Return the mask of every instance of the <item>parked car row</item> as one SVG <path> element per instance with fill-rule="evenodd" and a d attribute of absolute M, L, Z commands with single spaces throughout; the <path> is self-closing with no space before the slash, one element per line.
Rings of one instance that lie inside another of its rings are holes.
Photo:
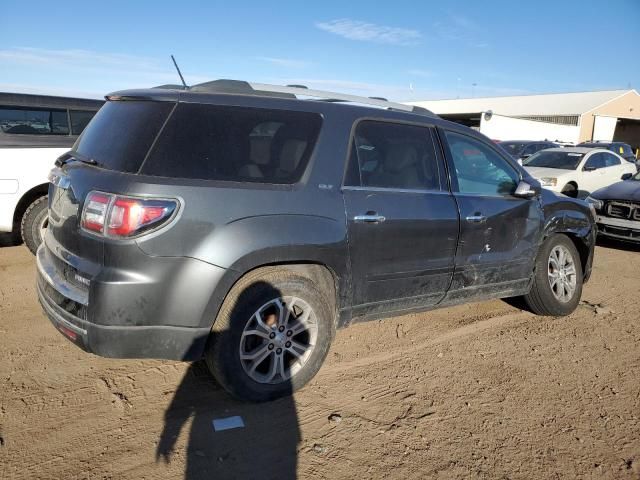
<path fill-rule="evenodd" d="M 635 164 L 628 162 L 618 155 L 608 150 L 582 147 L 566 147 L 543 150 L 529 157 L 522 164 L 532 176 L 540 181 L 543 187 L 575 198 L 579 196 L 584 197 L 589 193 L 633 176 L 637 171 Z"/>

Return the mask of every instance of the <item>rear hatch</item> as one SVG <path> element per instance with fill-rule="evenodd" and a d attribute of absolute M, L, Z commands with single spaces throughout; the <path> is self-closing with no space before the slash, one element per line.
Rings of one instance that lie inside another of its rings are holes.
<path fill-rule="evenodd" d="M 104 239 L 80 229 L 81 214 L 85 199 L 90 191 L 126 191 L 126 186 L 133 181 L 152 145 L 175 104 L 171 102 L 137 101 L 108 101 L 92 120 L 69 153 L 59 159 L 59 167 L 52 171 L 49 192 L 49 225 L 45 240 L 47 247 L 62 261 L 62 268 L 67 269 L 69 265 L 83 276 L 93 277 L 104 263 Z M 75 277 L 73 270 L 70 277 Z"/>

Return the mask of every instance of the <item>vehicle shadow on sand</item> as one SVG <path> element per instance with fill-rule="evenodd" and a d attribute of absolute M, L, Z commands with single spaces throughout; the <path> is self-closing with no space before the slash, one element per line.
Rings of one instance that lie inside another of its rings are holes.
<path fill-rule="evenodd" d="M 185 480 L 206 479 L 296 479 L 297 451 L 300 436 L 295 404 L 292 395 L 266 403 L 246 403 L 234 399 L 216 383 L 204 362 L 200 361 L 191 365 L 181 381 L 165 414 L 164 427 L 159 439 L 156 455 L 156 462 L 172 462 L 174 454 L 185 459 Z M 245 426 L 221 431 L 214 428 L 213 420 L 240 416 Z M 185 453 L 176 450 L 177 441 L 182 429 L 189 429 Z M 215 333 L 217 341 L 232 341 L 229 331 Z M 282 295 L 273 288 L 274 299 Z M 242 305 L 242 294 L 235 305 Z"/>

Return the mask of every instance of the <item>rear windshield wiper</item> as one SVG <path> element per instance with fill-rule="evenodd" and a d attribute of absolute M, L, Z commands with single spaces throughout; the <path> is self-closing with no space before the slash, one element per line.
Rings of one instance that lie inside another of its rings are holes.
<path fill-rule="evenodd" d="M 95 166 L 100 166 L 100 163 L 95 160 L 94 158 L 84 157 L 73 152 L 67 152 L 59 157 L 55 162 L 56 166 L 60 167 L 71 161 L 77 161 Z"/>
<path fill-rule="evenodd" d="M 88 158 L 76 157 L 75 159 L 81 162 L 92 165 L 97 166 L 101 165 L 96 160 L 92 158 Z"/>

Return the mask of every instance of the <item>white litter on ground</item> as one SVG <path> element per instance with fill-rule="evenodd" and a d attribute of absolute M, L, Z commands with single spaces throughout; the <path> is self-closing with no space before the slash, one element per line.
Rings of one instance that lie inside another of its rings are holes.
<path fill-rule="evenodd" d="M 242 417 L 238 416 L 234 416 L 230 417 L 217 419 L 214 419 L 212 423 L 213 427 L 216 432 L 221 431 L 238 428 L 244 428 L 244 423 Z"/>

